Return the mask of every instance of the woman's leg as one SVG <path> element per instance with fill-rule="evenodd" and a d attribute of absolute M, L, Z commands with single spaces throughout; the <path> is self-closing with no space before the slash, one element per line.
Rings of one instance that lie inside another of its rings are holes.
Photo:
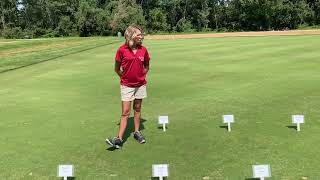
<path fill-rule="evenodd" d="M 141 113 L 141 111 L 142 99 L 135 99 L 134 102 L 133 106 L 134 112 L 134 118 L 135 132 L 139 131 L 140 129 Z"/>
<path fill-rule="evenodd" d="M 122 112 L 120 122 L 120 126 L 118 136 L 121 140 L 123 139 L 123 135 L 124 135 L 126 129 L 127 123 L 130 113 L 131 105 L 131 101 L 122 101 Z"/>

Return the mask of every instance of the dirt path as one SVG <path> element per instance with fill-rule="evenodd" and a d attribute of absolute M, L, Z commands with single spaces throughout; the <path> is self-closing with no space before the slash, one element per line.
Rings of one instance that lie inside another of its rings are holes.
<path fill-rule="evenodd" d="M 209 38 L 228 37 L 247 37 L 266 36 L 285 36 L 304 35 L 320 35 L 320 30 L 290 30 L 288 31 L 268 31 L 248 32 L 238 32 L 218 33 L 198 34 L 188 34 L 168 35 L 149 35 L 145 36 L 145 39 L 155 40 L 172 39 L 184 39 L 203 38 Z"/>

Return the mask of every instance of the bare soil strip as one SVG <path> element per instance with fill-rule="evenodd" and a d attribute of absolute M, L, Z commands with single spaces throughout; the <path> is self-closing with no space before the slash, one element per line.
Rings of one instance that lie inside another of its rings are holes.
<path fill-rule="evenodd" d="M 286 31 L 267 31 L 247 32 L 236 32 L 218 33 L 198 34 L 187 34 L 167 35 L 149 35 L 145 36 L 145 39 L 154 40 L 165 40 L 172 39 L 170 40 L 179 39 L 186 39 L 205 38 L 209 38 L 230 37 L 248 37 L 269 36 L 286 36 L 307 35 L 320 35 L 320 30 L 290 30 Z"/>

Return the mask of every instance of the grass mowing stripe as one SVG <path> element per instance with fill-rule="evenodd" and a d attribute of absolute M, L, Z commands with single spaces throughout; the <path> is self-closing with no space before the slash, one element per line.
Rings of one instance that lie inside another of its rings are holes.
<path fill-rule="evenodd" d="M 42 51 L 43 55 L 38 52 L 37 51 L 39 57 L 35 58 L 37 56 L 32 56 L 32 54 L 26 57 L 20 58 L 19 55 L 15 61 L 14 58 L 10 57 L 5 58 L 1 60 L 0 61 L 0 73 L 3 73 L 14 70 L 29 66 L 48 61 L 56 59 L 65 56 L 78 53 L 100 47 L 105 46 L 112 44 L 119 43 L 119 41 L 115 41 L 105 44 L 105 43 L 92 46 L 83 46 L 85 47 L 79 46 L 73 47 L 69 47 L 65 50 L 62 50 L 62 53 L 60 49 L 56 52 L 52 52 L 52 51 L 47 53 Z M 44 58 L 42 57 L 44 56 L 49 56 L 53 56 L 54 57 Z M 31 59 L 29 58 L 31 55 Z"/>

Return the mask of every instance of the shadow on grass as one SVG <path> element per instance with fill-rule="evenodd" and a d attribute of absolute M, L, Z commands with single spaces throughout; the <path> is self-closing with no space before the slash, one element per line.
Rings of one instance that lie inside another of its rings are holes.
<path fill-rule="evenodd" d="M 158 126 L 158 130 L 159 129 L 163 130 L 163 126 Z M 166 125 L 165 129 L 166 128 L 167 131 L 169 129 L 167 125 Z"/>
<path fill-rule="evenodd" d="M 117 149 L 114 147 L 110 147 L 106 149 L 109 151 L 113 151 Z"/>
<path fill-rule="evenodd" d="M 220 128 L 228 130 L 228 126 L 224 125 L 223 126 L 219 126 Z"/>
<path fill-rule="evenodd" d="M 67 180 L 76 180 L 76 178 L 74 177 L 67 177 Z M 60 180 L 64 180 L 64 178 L 60 178 Z"/>
<path fill-rule="evenodd" d="M 259 180 L 259 178 L 247 178 L 244 180 Z"/>
<path fill-rule="evenodd" d="M 132 133 L 133 131 L 134 133 L 134 117 L 129 117 L 131 118 L 128 118 L 126 130 L 123 137 L 123 143 L 125 143 Z M 145 128 L 143 123 L 147 121 L 148 120 L 146 120 L 142 118 L 141 117 L 140 126 L 140 131 L 144 130 Z M 113 151 L 117 149 L 113 147 L 112 147 L 107 148 L 108 151 Z M 120 124 L 121 123 L 116 124 L 119 126 Z"/>
<path fill-rule="evenodd" d="M 126 130 L 123 137 L 123 143 L 125 143 L 130 136 L 134 131 L 134 117 L 129 117 L 131 118 L 128 118 Z M 143 124 L 145 121 L 146 123 L 146 120 L 142 118 L 141 117 L 140 126 L 140 131 L 144 130 L 145 128 Z M 120 125 L 120 123 L 117 124 Z"/>
<path fill-rule="evenodd" d="M 288 127 L 286 128 L 297 130 L 297 126 L 290 125 L 285 127 Z"/>
<path fill-rule="evenodd" d="M 159 177 L 151 177 L 151 180 L 159 180 Z M 167 180 L 167 177 L 163 177 L 163 180 Z"/>

